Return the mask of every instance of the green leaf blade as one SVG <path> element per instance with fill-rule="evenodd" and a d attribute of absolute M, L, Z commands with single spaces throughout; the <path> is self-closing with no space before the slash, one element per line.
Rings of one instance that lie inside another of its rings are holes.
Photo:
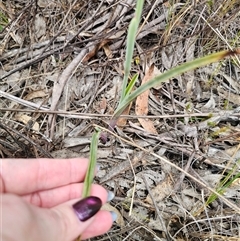
<path fill-rule="evenodd" d="M 125 92 L 125 96 L 128 96 L 131 92 L 135 84 L 138 79 L 138 74 L 135 74 L 128 85 Z"/>
<path fill-rule="evenodd" d="M 138 88 L 134 91 L 128 96 L 125 96 L 119 104 L 114 114 L 114 118 L 120 116 L 122 112 L 131 101 L 132 101 L 138 96 L 147 90 L 160 84 L 161 83 L 166 81 L 181 74 L 212 63 L 219 61 L 225 57 L 229 55 L 232 55 L 234 53 L 231 51 L 222 51 L 220 52 L 214 53 L 204 57 L 199 58 L 189 62 L 187 62 L 181 65 L 171 69 L 162 74 L 155 77 Z M 238 53 L 237 51 L 236 54 Z"/>
<path fill-rule="evenodd" d="M 137 32 L 141 18 L 142 11 L 144 2 L 144 0 L 138 0 L 137 2 L 135 14 L 134 18 L 131 21 L 129 25 L 127 37 L 127 43 L 126 56 L 124 64 L 124 75 L 123 79 L 122 90 L 120 99 L 119 103 L 121 103 L 125 97 L 126 89 L 128 80 L 130 73 L 131 68 L 131 64 L 133 56 L 135 41 L 137 33 Z"/>
<path fill-rule="evenodd" d="M 90 151 L 90 160 L 88 165 L 88 169 L 85 177 L 83 190 L 82 197 L 83 198 L 88 197 L 90 194 L 91 190 L 91 186 L 93 182 L 95 171 L 97 159 L 97 154 L 98 142 L 100 134 L 101 131 L 97 129 L 93 135 L 91 140 Z"/>

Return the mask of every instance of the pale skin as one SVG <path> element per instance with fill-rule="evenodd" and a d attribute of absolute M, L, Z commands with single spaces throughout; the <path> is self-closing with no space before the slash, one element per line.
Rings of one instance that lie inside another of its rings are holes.
<path fill-rule="evenodd" d="M 0 233 L 0 240 L 11 241 L 17 241 L 21 240 L 30 241 L 71 241 L 80 235 L 82 240 L 103 234 L 111 228 L 112 224 L 112 218 L 110 212 L 100 210 L 95 216 L 84 222 L 80 222 L 72 209 L 72 205 L 80 199 L 83 187 L 83 182 L 87 168 L 88 160 L 78 158 L 74 159 L 0 159 L 0 183 L 1 203 L 2 223 Z M 94 184 L 90 195 L 99 197 L 104 204 L 107 199 L 107 192 L 102 186 Z"/>

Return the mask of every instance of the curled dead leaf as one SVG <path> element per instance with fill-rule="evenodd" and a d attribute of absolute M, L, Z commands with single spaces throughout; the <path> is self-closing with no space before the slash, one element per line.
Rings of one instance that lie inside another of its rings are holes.
<path fill-rule="evenodd" d="M 148 104 L 149 90 L 146 91 L 137 97 L 136 101 L 136 105 L 135 110 L 136 115 L 147 115 L 148 113 Z M 144 129 L 150 133 L 155 134 L 157 134 L 157 130 L 156 130 L 152 121 L 153 120 L 148 119 L 138 118 L 138 120 Z M 154 70 L 154 65 L 152 64 L 146 73 L 142 81 L 141 85 L 142 85 L 147 82 L 153 78 Z"/>
<path fill-rule="evenodd" d="M 170 177 L 167 177 L 160 183 L 155 187 L 152 190 L 152 195 L 156 202 L 162 202 L 163 199 L 169 195 L 170 195 L 173 190 L 173 183 Z M 146 202 L 150 204 L 152 204 L 152 200 L 149 194 L 146 199 Z"/>
<path fill-rule="evenodd" d="M 15 119 L 20 122 L 21 122 L 26 125 L 29 125 L 29 123 L 32 119 L 33 118 L 24 114 L 17 114 L 19 115 L 15 115 Z M 39 132 L 39 125 L 36 121 L 31 127 L 33 130 Z"/>
<path fill-rule="evenodd" d="M 117 126 L 122 127 L 124 127 L 125 126 L 127 122 L 127 118 L 123 117 L 119 118 L 117 122 Z M 122 113 L 122 115 L 129 115 L 130 110 L 132 105 L 132 103 L 130 103 Z"/>
<path fill-rule="evenodd" d="M 41 98 L 47 96 L 47 94 L 42 90 L 36 90 L 38 91 L 34 91 L 26 95 L 24 99 L 27 100 L 31 100 L 37 98 Z"/>
<path fill-rule="evenodd" d="M 116 222 L 120 227 L 124 227 L 125 225 L 124 220 L 121 214 L 116 208 L 112 206 L 108 203 L 105 203 L 102 207 L 101 209 L 104 210 L 108 211 L 112 211 L 116 213 L 117 214 L 117 218 Z"/>

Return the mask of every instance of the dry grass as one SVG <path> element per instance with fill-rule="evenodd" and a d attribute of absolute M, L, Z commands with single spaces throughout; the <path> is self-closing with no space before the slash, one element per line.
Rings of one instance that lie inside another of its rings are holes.
<path fill-rule="evenodd" d="M 134 112 L 134 103 L 124 127 L 116 127 L 116 136 L 112 136 L 107 144 L 99 144 L 98 161 L 102 168 L 95 180 L 115 192 L 116 197 L 109 208 L 119 212 L 120 218 L 109 233 L 95 240 L 240 240 L 240 217 L 237 209 L 227 206 L 225 200 L 217 199 L 207 207 L 202 207 L 210 194 L 208 190 L 150 153 L 155 153 L 171 161 L 211 188 L 215 188 L 227 173 L 231 172 L 234 164 L 239 158 L 239 141 L 240 129 L 239 124 L 240 86 L 239 82 L 240 64 L 238 57 L 182 75 L 151 91 L 149 101 L 149 115 L 159 135 L 148 134 L 139 124 Z M 0 152 L 1 158 L 22 157 L 65 157 L 88 156 L 90 139 L 94 124 L 106 127 L 118 101 L 121 85 L 127 28 L 134 13 L 135 1 L 74 1 L 46 0 L 32 1 L 6 1 L 0 2 L 0 63 Z M 138 35 L 132 74 L 139 72 L 142 79 L 148 66 L 153 62 L 157 70 L 163 72 L 181 63 L 220 50 L 240 47 L 240 5 L 237 0 L 201 1 L 146 1 L 143 13 L 143 25 Z M 240 209 L 239 177 L 223 193 L 225 198 Z M 130 140 L 147 151 L 140 150 L 118 137 Z M 232 177 L 239 175 L 240 169 L 238 165 Z M 130 206 L 134 189 L 133 207 Z M 128 215 L 130 209 L 132 216 Z"/>

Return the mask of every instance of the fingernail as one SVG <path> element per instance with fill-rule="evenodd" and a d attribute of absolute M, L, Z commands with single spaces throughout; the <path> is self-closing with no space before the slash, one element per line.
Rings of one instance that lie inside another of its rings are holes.
<path fill-rule="evenodd" d="M 90 196 L 79 201 L 73 205 L 73 208 L 80 221 L 85 221 L 89 219 L 97 213 L 100 209 L 102 205 L 102 201 L 98 197 L 92 196 Z"/>
<path fill-rule="evenodd" d="M 108 190 L 107 202 L 111 201 L 111 199 L 112 201 L 115 196 L 113 192 L 109 191 Z"/>
<path fill-rule="evenodd" d="M 110 211 L 112 218 L 113 222 L 117 220 L 117 214 L 115 212 L 111 211 Z"/>

